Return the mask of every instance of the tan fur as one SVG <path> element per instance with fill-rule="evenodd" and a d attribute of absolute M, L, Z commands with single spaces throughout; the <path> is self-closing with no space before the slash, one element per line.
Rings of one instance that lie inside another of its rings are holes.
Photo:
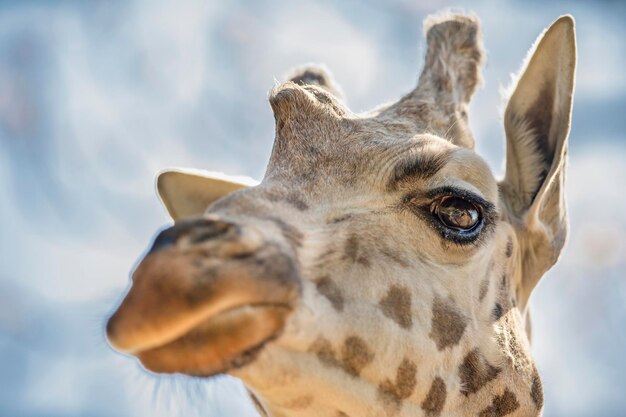
<path fill-rule="evenodd" d="M 558 257 L 565 240 L 566 221 L 563 200 L 564 163 L 573 89 L 575 46 L 572 17 L 562 17 L 543 33 L 517 84 L 506 111 L 507 173 L 500 183 L 475 151 L 467 120 L 467 104 L 479 84 L 484 55 L 478 21 L 474 16 L 441 15 L 426 20 L 427 45 L 426 64 L 415 89 L 396 103 L 359 116 L 352 113 L 336 95 L 338 87 L 320 67 L 296 70 L 289 81 L 274 88 L 269 97 L 276 121 L 276 139 L 265 177 L 260 184 L 246 187 L 245 181 L 182 172 L 164 173 L 159 180 L 159 194 L 177 224 L 161 232 L 133 275 L 132 288 L 106 327 L 109 340 L 115 348 L 135 355 L 149 370 L 203 376 L 228 373 L 244 380 L 262 416 L 539 416 L 543 406 L 542 384 L 530 353 L 528 299 L 535 284 Z M 434 212 L 451 194 L 478 207 L 483 227 L 471 239 L 445 226 Z"/>

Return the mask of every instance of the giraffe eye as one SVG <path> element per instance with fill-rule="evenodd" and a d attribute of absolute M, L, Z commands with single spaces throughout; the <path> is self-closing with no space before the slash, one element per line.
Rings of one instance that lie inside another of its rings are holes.
<path fill-rule="evenodd" d="M 435 201 L 431 207 L 432 212 L 436 215 L 441 223 L 448 228 L 459 231 L 468 232 L 475 228 L 481 222 L 481 212 L 477 206 L 465 199 L 453 196 L 444 196 Z"/>

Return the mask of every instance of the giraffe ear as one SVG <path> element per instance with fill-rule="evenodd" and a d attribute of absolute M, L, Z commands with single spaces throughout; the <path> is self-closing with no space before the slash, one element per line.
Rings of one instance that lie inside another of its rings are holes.
<path fill-rule="evenodd" d="M 230 176 L 220 173 L 186 169 L 167 169 L 158 174 L 156 183 L 158 195 L 169 214 L 175 221 L 183 218 L 199 216 L 203 213 L 211 203 L 238 189 L 256 185 L 256 181 L 248 177 L 238 176 Z"/>
<path fill-rule="evenodd" d="M 500 185 L 505 202 L 511 215 L 524 225 L 519 233 L 528 234 L 522 238 L 522 257 L 530 263 L 525 266 L 524 277 L 526 290 L 528 295 L 545 271 L 556 261 L 564 245 L 567 229 L 564 195 L 564 184 L 567 137 L 569 133 L 573 96 L 576 59 L 576 43 L 573 17 L 567 15 L 557 19 L 537 41 L 505 110 L 504 121 L 507 145 L 505 178 Z"/>

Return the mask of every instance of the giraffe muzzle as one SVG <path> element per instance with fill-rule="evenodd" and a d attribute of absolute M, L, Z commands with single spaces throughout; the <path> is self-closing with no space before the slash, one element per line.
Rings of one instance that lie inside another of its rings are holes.
<path fill-rule="evenodd" d="M 265 239 L 262 230 L 212 218 L 204 218 L 182 221 L 158 234 L 150 250 L 133 273 L 131 287 L 118 308 L 107 323 L 107 339 L 116 350 L 136 356 L 148 370 L 165 373 L 179 372 L 192 375 L 209 376 L 249 363 L 267 342 L 279 336 L 299 297 L 300 282 L 295 259 L 285 246 Z"/>

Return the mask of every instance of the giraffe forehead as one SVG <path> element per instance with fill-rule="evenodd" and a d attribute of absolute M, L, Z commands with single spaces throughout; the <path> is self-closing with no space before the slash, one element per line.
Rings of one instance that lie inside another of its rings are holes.
<path fill-rule="evenodd" d="M 388 117 L 382 114 L 362 117 L 353 115 L 327 91 L 312 85 L 301 86 L 288 82 L 276 88 L 269 97 L 276 118 L 276 137 L 266 177 L 281 177 L 296 178 L 300 181 L 311 182 L 323 177 L 325 181 L 343 184 L 354 184 L 360 178 L 371 179 L 376 177 L 406 152 L 417 158 L 419 153 L 427 157 L 422 160 L 423 172 L 433 173 L 443 164 L 435 158 L 449 152 L 452 146 L 450 141 L 427 133 L 433 131 L 432 124 L 428 119 L 424 123 Z M 419 168 L 420 164 L 408 163 Z M 475 178 L 482 178 L 479 171 Z M 473 163 L 470 157 L 465 163 Z"/>
<path fill-rule="evenodd" d="M 291 137 L 277 136 L 265 179 L 271 181 L 278 180 L 288 189 L 296 187 L 318 195 L 331 194 L 333 190 L 350 188 L 362 190 L 366 188 L 392 190 L 404 179 L 430 179 L 449 164 L 451 168 L 445 170 L 445 178 L 477 183 L 475 188 L 487 191 L 495 187 L 485 181 L 485 177 L 493 177 L 485 162 L 473 152 L 457 147 L 441 137 L 426 133 L 417 133 L 402 126 L 390 126 L 368 123 L 362 120 L 344 121 L 349 126 L 326 128 L 323 122 L 311 129 L 300 125 L 289 127 Z"/>

